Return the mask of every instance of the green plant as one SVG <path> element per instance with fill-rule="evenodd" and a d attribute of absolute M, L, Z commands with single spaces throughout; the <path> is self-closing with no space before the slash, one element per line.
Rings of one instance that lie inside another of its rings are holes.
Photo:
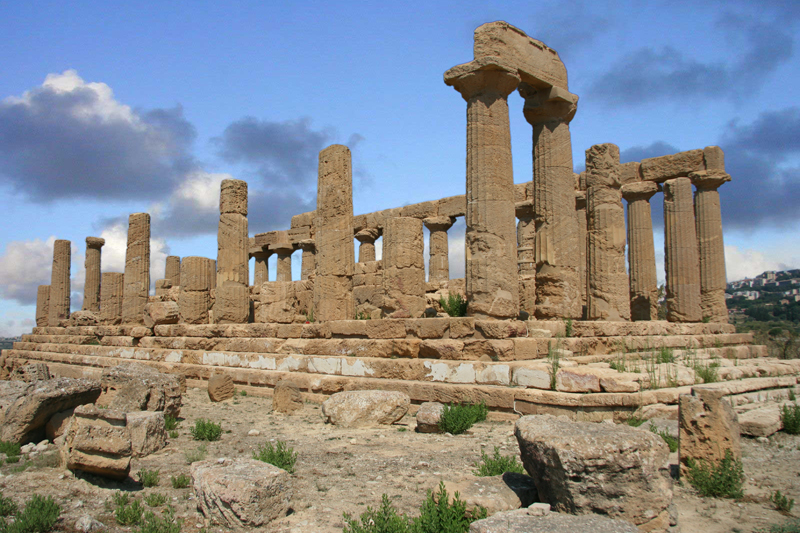
<path fill-rule="evenodd" d="M 627 425 L 631 426 L 632 427 L 638 427 L 642 425 L 642 424 L 647 420 L 643 418 L 639 418 L 635 416 L 632 416 L 627 419 Z"/>
<path fill-rule="evenodd" d="M 357 311 L 355 317 L 356 320 L 369 320 L 371 319 L 371 315 L 367 313 L 361 311 Z"/>
<path fill-rule="evenodd" d="M 172 476 L 171 481 L 172 487 L 176 489 L 180 489 L 188 487 L 191 481 L 191 477 L 185 474 L 181 474 L 178 476 Z"/>
<path fill-rule="evenodd" d="M 196 420 L 195 421 L 195 426 L 190 429 L 192 436 L 195 440 L 210 441 L 218 441 L 222 433 L 221 424 L 214 423 L 213 421 L 201 418 Z"/>
<path fill-rule="evenodd" d="M 241 395 L 239 396 L 246 397 L 247 395 L 247 391 L 245 390 L 241 390 L 239 394 Z"/>
<path fill-rule="evenodd" d="M 312 308 L 307 314 L 306 312 L 306 321 L 309 323 L 314 323 L 314 312 Z"/>
<path fill-rule="evenodd" d="M 695 376 L 703 380 L 703 383 L 713 383 L 719 381 L 719 376 L 717 370 L 720 366 L 719 361 L 713 361 L 707 364 L 704 364 L 697 362 L 694 365 Z"/>
<path fill-rule="evenodd" d="M 122 506 L 127 505 L 130 501 L 130 494 L 120 491 L 118 491 L 112 494 L 112 500 L 115 506 Z"/>
<path fill-rule="evenodd" d="M 711 317 L 709 316 L 704 316 L 702 319 L 702 323 L 709 323 L 711 319 Z"/>
<path fill-rule="evenodd" d="M 659 430 L 655 424 L 651 422 L 649 426 L 649 430 L 653 433 L 660 436 L 668 446 L 670 452 L 677 452 L 679 443 L 678 439 L 669 434 L 669 432 L 665 430 Z"/>
<path fill-rule="evenodd" d="M 11 442 L 5 441 L 0 440 L 0 453 L 6 454 L 9 458 L 19 456 L 21 448 L 20 444 Z"/>
<path fill-rule="evenodd" d="M 6 463 L 10 464 L 17 463 L 20 461 L 20 456 L 16 455 L 17 456 L 7 456 L 6 459 Z"/>
<path fill-rule="evenodd" d="M 298 454 L 283 441 L 277 440 L 275 447 L 270 441 L 258 447 L 258 452 L 254 451 L 252 455 L 254 459 L 276 466 L 290 473 L 294 473 L 294 467 Z"/>
<path fill-rule="evenodd" d="M 787 498 L 787 496 L 781 493 L 780 490 L 776 490 L 769 499 L 775 506 L 777 510 L 784 513 L 788 513 L 792 510 L 795 500 Z"/>
<path fill-rule="evenodd" d="M 494 451 L 492 456 L 487 455 L 484 450 L 481 450 L 481 461 L 473 464 L 477 469 L 473 471 L 475 475 L 480 477 L 501 475 L 506 472 L 513 472 L 523 474 L 525 473 L 523 466 L 517 460 L 516 456 L 501 456 L 499 447 L 495 446 Z"/>
<path fill-rule="evenodd" d="M 381 504 L 379 508 L 375 510 L 368 506 L 365 512 L 360 515 L 360 523 L 355 520 L 347 513 L 343 514 L 345 525 L 343 529 L 343 533 L 408 533 L 410 522 L 406 515 L 398 514 L 392 505 L 387 495 L 383 494 L 381 498 Z"/>
<path fill-rule="evenodd" d="M 755 533 L 800 533 L 800 520 L 795 519 L 783 525 L 771 525 L 768 530 L 761 529 L 755 530 Z"/>
<path fill-rule="evenodd" d="M 565 327 L 565 337 L 572 337 L 573 331 L 573 320 L 572 318 L 568 318 L 564 321 Z"/>
<path fill-rule="evenodd" d="M 725 456 L 717 465 L 708 461 L 687 459 L 686 465 L 688 469 L 687 477 L 689 481 L 702 496 L 736 498 L 741 498 L 743 494 L 744 473 L 741 461 L 734 458 L 731 450 L 726 450 Z"/>
<path fill-rule="evenodd" d="M 467 301 L 461 294 L 455 293 L 449 293 L 447 299 L 443 298 L 440 298 L 439 303 L 443 310 L 451 317 L 461 317 L 466 316 L 467 306 Z"/>
<path fill-rule="evenodd" d="M 137 533 L 180 533 L 182 524 L 182 520 L 175 520 L 174 513 L 174 509 L 169 505 L 164 513 L 163 518 L 157 516 L 151 511 L 146 512 L 143 516 L 140 527 L 138 528 Z"/>
<path fill-rule="evenodd" d="M 0 493 L 0 516 L 11 516 L 17 513 L 18 508 L 15 502 L 10 498 L 2 496 L 2 493 Z"/>
<path fill-rule="evenodd" d="M 398 427 L 397 430 L 399 432 L 403 432 L 407 431 L 407 428 L 402 426 L 400 427 Z"/>
<path fill-rule="evenodd" d="M 159 471 L 157 468 L 156 470 L 140 469 L 137 474 L 140 483 L 145 487 L 153 487 L 158 485 L 159 481 Z"/>
<path fill-rule="evenodd" d="M 165 504 L 167 500 L 166 494 L 158 493 L 154 493 L 147 494 L 144 498 L 144 502 L 150 507 L 158 507 Z"/>
<path fill-rule="evenodd" d="M 800 406 L 796 402 L 792 406 L 784 405 L 781 410 L 781 420 L 783 424 L 783 431 L 789 434 L 796 435 L 800 434 Z"/>
<path fill-rule="evenodd" d="M 619 372 L 627 372 L 627 356 L 624 354 L 620 354 L 612 361 L 608 363 L 610 368 Z"/>
<path fill-rule="evenodd" d="M 44 533 L 52 529 L 56 523 L 61 513 L 61 507 L 49 496 L 45 497 L 35 494 L 27 501 L 23 510 L 17 513 L 14 522 L 10 524 L 0 521 L 0 532 L 5 533 Z"/>
<path fill-rule="evenodd" d="M 187 464 L 191 464 L 195 462 L 204 460 L 207 455 L 207 448 L 205 444 L 203 444 L 198 447 L 199 448 L 186 450 L 184 453 Z"/>
<path fill-rule="evenodd" d="M 796 395 L 794 391 L 795 390 L 790 389 L 788 392 L 788 400 L 793 402 L 796 401 Z"/>
<path fill-rule="evenodd" d="M 175 430 L 173 430 L 168 433 L 170 439 L 177 439 L 179 436 L 179 432 Z"/>
<path fill-rule="evenodd" d="M 488 413 L 488 409 L 484 401 L 479 404 L 453 404 L 445 405 L 442 411 L 439 422 L 439 428 L 442 432 L 449 433 L 454 435 L 464 433 L 476 423 L 485 420 Z"/>
<path fill-rule="evenodd" d="M 171 415 L 165 415 L 165 429 L 169 431 L 171 431 L 177 429 L 179 422 L 177 418 Z"/>
<path fill-rule="evenodd" d="M 434 493 L 428 489 L 426 501 L 421 505 L 419 517 L 413 519 L 410 530 L 414 533 L 463 533 L 467 532 L 472 522 L 486 517 L 488 513 L 486 509 L 480 506 L 467 512 L 466 503 L 460 499 L 458 491 L 454 494 L 452 504 L 449 500 L 448 494 L 445 489 L 444 482 L 440 482 L 438 491 Z"/>
<path fill-rule="evenodd" d="M 117 523 L 124 526 L 137 524 L 141 521 L 144 510 L 141 504 L 138 500 L 134 500 L 131 502 L 127 501 L 124 503 L 118 505 L 113 514 Z"/>
<path fill-rule="evenodd" d="M 671 363 L 675 362 L 674 350 L 672 348 L 665 346 L 661 346 L 658 352 L 656 357 L 656 361 L 658 364 Z"/>

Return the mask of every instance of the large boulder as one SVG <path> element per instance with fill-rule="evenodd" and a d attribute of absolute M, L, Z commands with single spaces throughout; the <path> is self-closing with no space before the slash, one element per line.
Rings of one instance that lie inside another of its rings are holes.
<path fill-rule="evenodd" d="M 45 426 L 45 433 L 48 440 L 53 441 L 65 433 L 72 419 L 74 408 L 71 408 L 52 415 Z"/>
<path fill-rule="evenodd" d="M 527 509 L 518 509 L 520 510 L 500 512 L 488 518 L 474 522 L 470 526 L 469 533 L 613 533 L 639 533 L 640 530 L 628 522 L 597 515 L 587 515 L 577 516 L 553 512 L 547 513 L 531 512 Z"/>
<path fill-rule="evenodd" d="M 665 531 L 669 526 L 669 507 L 672 502 L 672 484 L 667 465 L 669 450 L 661 437 L 646 430 L 608 423 L 573 422 L 564 417 L 545 415 L 522 416 L 517 422 L 515 429 L 524 467 L 534 479 L 539 492 L 540 501 L 551 504 L 556 511 L 574 514 L 598 513 L 626 520 L 640 527 L 641 531 Z"/>
<path fill-rule="evenodd" d="M 690 395 L 680 395 L 679 400 L 679 452 L 682 469 L 686 468 L 687 459 L 700 460 L 717 463 L 725 457 L 726 451 L 730 450 L 735 459 L 741 460 L 740 430 L 736 413 L 726 399 L 724 390 L 707 387 L 693 387 Z"/>
<path fill-rule="evenodd" d="M 97 380 L 87 379 L 60 378 L 28 383 L 18 381 L 0 381 L 0 440 L 21 443 L 43 440 L 45 434 L 45 426 L 52 415 L 65 410 L 96 401 L 101 392 L 101 384 Z"/>
<path fill-rule="evenodd" d="M 233 379 L 229 374 L 218 373 L 211 376 L 208 382 L 207 392 L 210 400 L 213 402 L 218 402 L 230 399 L 235 395 L 235 387 Z"/>
<path fill-rule="evenodd" d="M 220 461 L 208 460 L 194 463 L 191 468 L 191 474 L 198 507 L 205 517 L 214 523 L 223 527 L 236 529 L 260 527 L 288 514 L 293 493 L 291 477 L 287 472 L 275 466 L 256 460 L 244 458 Z"/>
<path fill-rule="evenodd" d="M 124 412 L 108 409 L 100 409 L 93 405 L 86 405 L 75 408 L 72 422 L 66 433 L 62 453 L 68 469 L 85 471 L 93 474 L 119 480 L 124 479 L 129 475 L 132 452 L 131 438 L 127 423 L 127 418 Z"/>
<path fill-rule="evenodd" d="M 165 426 L 164 412 L 158 411 L 137 411 L 126 413 L 126 425 L 130 434 L 132 450 L 133 457 L 142 457 L 156 452 L 166 446 L 167 438 L 167 432 Z"/>
<path fill-rule="evenodd" d="M 273 410 L 276 412 L 291 414 L 303 409 L 304 404 L 302 394 L 300 388 L 295 382 L 288 380 L 279 380 L 275 387 L 273 395 Z"/>
<path fill-rule="evenodd" d="M 390 425 L 399 420 L 407 413 L 410 405 L 410 397 L 405 393 L 394 391 L 367 390 L 342 392 L 334 394 L 323 403 L 323 413 L 329 423 L 346 427 L 372 427 L 382 425 Z"/>
<path fill-rule="evenodd" d="M 180 412 L 182 398 L 181 394 L 182 388 L 181 380 L 186 380 L 182 375 L 162 373 L 148 365 L 133 362 L 106 369 L 103 373 L 101 378 L 102 394 L 98 401 L 99 405 L 126 412 L 131 411 L 164 411 L 165 415 L 169 415 L 177 418 Z"/>

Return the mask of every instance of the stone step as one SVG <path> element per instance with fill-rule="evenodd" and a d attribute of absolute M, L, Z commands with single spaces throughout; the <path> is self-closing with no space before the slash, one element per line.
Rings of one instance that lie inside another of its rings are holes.
<path fill-rule="evenodd" d="M 754 437 L 767 437 L 783 429 L 783 423 L 781 415 L 783 406 L 793 407 L 796 402 L 787 400 L 751 405 L 749 409 L 740 410 L 737 408 L 740 431 L 743 434 Z"/>

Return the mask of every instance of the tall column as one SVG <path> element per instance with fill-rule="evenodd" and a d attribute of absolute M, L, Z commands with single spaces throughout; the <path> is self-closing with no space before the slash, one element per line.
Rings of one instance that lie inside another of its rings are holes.
<path fill-rule="evenodd" d="M 358 261 L 360 263 L 375 261 L 376 257 L 375 242 L 380 235 L 379 229 L 374 228 L 366 228 L 355 234 L 355 238 L 360 241 Z"/>
<path fill-rule="evenodd" d="M 587 216 L 587 192 L 584 190 L 575 190 L 575 210 L 577 230 L 578 252 L 578 285 L 582 310 L 587 306 L 587 249 L 588 245 L 587 228 L 588 221 Z"/>
<path fill-rule="evenodd" d="M 181 258 L 178 256 L 169 256 L 166 258 L 165 273 L 165 279 L 170 280 L 172 287 L 177 287 L 180 283 L 180 274 Z"/>
<path fill-rule="evenodd" d="M 519 84 L 519 76 L 514 68 L 492 60 L 477 61 L 455 67 L 445 73 L 445 82 L 455 88 L 467 102 L 466 241 L 466 292 L 469 316 L 491 318 L 511 318 L 519 315 L 519 290 L 513 173 L 507 97 Z"/>
<path fill-rule="evenodd" d="M 100 314 L 102 323 L 109 325 L 120 324 L 122 317 L 124 289 L 124 273 L 108 272 L 101 275 L 101 295 Z"/>
<path fill-rule="evenodd" d="M 150 281 L 150 215 L 146 213 L 134 213 L 129 216 L 129 224 L 127 240 L 126 261 L 124 275 L 124 284 L 122 318 L 122 323 L 129 324 L 141 324 L 144 320 L 144 309 L 148 301 Z"/>
<path fill-rule="evenodd" d="M 265 282 L 269 281 L 269 275 L 268 260 L 272 253 L 268 249 L 251 254 L 255 258 L 254 273 L 254 286 L 259 287 Z"/>
<path fill-rule="evenodd" d="M 536 285 L 537 297 L 536 318 L 581 318 L 581 295 L 579 287 L 579 266 L 578 233 L 575 216 L 575 186 L 569 125 L 576 112 L 578 97 L 563 89 L 555 88 L 537 89 L 523 83 L 518 90 L 525 100 L 524 114 L 533 131 L 533 173 L 532 188 L 533 206 L 536 228 L 536 246 L 535 253 L 537 266 Z"/>
<path fill-rule="evenodd" d="M 314 313 L 316 320 L 321 321 L 352 319 L 355 315 L 355 310 L 352 292 L 352 278 L 355 266 L 353 233 L 352 173 L 351 152 L 346 146 L 332 145 L 320 151 L 319 158 L 317 204 L 315 224 L 316 266 L 317 275 L 314 285 Z"/>
<path fill-rule="evenodd" d="M 455 217 L 442 216 L 440 217 L 430 217 L 423 219 L 423 224 L 427 227 L 430 232 L 429 245 L 429 270 L 428 275 L 430 283 L 444 283 L 448 282 L 450 278 L 449 271 L 449 251 L 448 236 L 447 232 L 455 222 Z"/>
<path fill-rule="evenodd" d="M 49 298 L 48 322 L 49 326 L 58 326 L 60 320 L 69 318 L 70 312 L 70 276 L 71 254 L 71 243 L 67 240 L 56 240 L 54 244 L 53 260 Z"/>
<path fill-rule="evenodd" d="M 209 293 L 212 276 L 208 265 L 214 261 L 207 258 L 190 256 L 183 258 L 181 265 L 181 277 L 179 298 L 178 302 L 181 322 L 192 324 L 207 324 L 209 320 L 210 297 Z"/>
<path fill-rule="evenodd" d="M 624 211 L 621 199 L 619 170 L 620 172 L 619 148 L 613 144 L 608 143 L 591 146 L 586 152 L 587 221 L 587 319 L 592 320 L 628 321 L 630 316 L 629 281 L 626 271 L 625 258 L 626 235 Z"/>
<path fill-rule="evenodd" d="M 636 182 L 623 185 L 621 190 L 623 197 L 627 202 L 628 242 L 631 317 L 633 321 L 651 320 L 658 320 L 658 290 L 650 199 L 660 189 L 655 182 Z"/>
<path fill-rule="evenodd" d="M 94 237 L 86 237 L 85 275 L 84 297 L 82 309 L 98 313 L 100 308 L 101 265 L 101 248 L 105 243 L 105 239 Z"/>
<path fill-rule="evenodd" d="M 693 205 L 691 180 L 687 178 L 675 178 L 664 182 L 665 251 L 667 321 L 676 322 L 700 322 L 702 317 L 700 302 L 701 298 L 699 258 Z"/>
<path fill-rule="evenodd" d="M 531 200 L 517 203 L 516 216 L 519 220 L 517 224 L 518 264 L 520 308 L 532 317 L 535 313 L 536 303 L 536 265 L 534 253 L 536 232 Z"/>
<path fill-rule="evenodd" d="M 383 280 L 384 298 L 382 309 L 388 318 L 420 318 L 426 306 L 425 289 L 424 244 L 421 219 L 407 217 L 388 218 L 384 225 L 383 268 Z"/>
<path fill-rule="evenodd" d="M 315 275 L 316 266 L 315 257 L 315 244 L 313 239 L 307 239 L 299 242 L 298 245 L 302 249 L 301 266 L 301 280 L 306 280 Z"/>
<path fill-rule="evenodd" d="M 248 190 L 246 181 L 229 179 L 221 181 L 220 216 L 218 232 L 218 251 L 216 269 L 216 287 L 213 319 L 216 324 L 239 324 L 248 322 L 250 311 L 249 280 L 249 244 L 247 215 L 248 211 Z"/>
<path fill-rule="evenodd" d="M 732 178 L 722 170 L 710 170 L 702 172 L 690 173 L 689 177 L 696 188 L 694 200 L 700 267 L 701 303 L 702 317 L 716 323 L 728 323 L 728 314 L 725 297 L 726 281 L 726 271 L 720 202 L 718 188 Z"/>
<path fill-rule="evenodd" d="M 49 305 L 50 289 L 50 285 L 41 285 L 37 288 L 36 321 L 36 325 L 39 327 L 44 327 L 48 326 Z"/>
<path fill-rule="evenodd" d="M 283 282 L 292 281 L 292 255 L 294 248 L 290 242 L 269 245 L 269 249 L 277 254 L 277 266 L 276 281 Z"/>

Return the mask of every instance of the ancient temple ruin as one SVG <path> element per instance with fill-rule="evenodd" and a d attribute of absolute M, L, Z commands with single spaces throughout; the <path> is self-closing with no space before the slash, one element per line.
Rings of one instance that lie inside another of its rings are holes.
<path fill-rule="evenodd" d="M 165 278 L 155 281 L 155 295 L 149 295 L 149 214 L 130 215 L 125 273 L 101 272 L 102 239 L 87 237 L 84 309 L 69 315 L 69 241 L 55 241 L 51 286 L 39 287 L 35 330 L 3 355 L 6 369 L 34 360 L 49 362 L 52 374 L 89 375 L 125 359 L 136 359 L 170 372 L 180 372 L 200 386 L 215 372 L 228 372 L 240 386 L 266 391 L 289 376 L 310 396 L 366 387 L 407 391 L 413 401 L 485 401 L 491 408 L 526 413 L 558 412 L 589 419 L 628 416 L 637 409 L 677 409 L 677 396 L 698 381 L 697 365 L 716 365 L 720 384 L 743 404 L 754 394 L 785 395 L 796 386 L 800 363 L 767 359 L 765 349 L 728 324 L 724 293 L 726 280 L 719 189 L 728 180 L 721 148 L 712 146 L 621 165 L 618 146 L 604 143 L 586 149 L 586 171 L 575 174 L 569 125 L 578 110 L 578 96 L 569 91 L 566 69 L 556 51 L 502 21 L 476 29 L 473 60 L 445 71 L 444 80 L 467 102 L 466 188 L 464 194 L 354 216 L 351 154 L 347 146 L 333 145 L 320 152 L 316 211 L 294 215 L 289 229 L 249 234 L 247 194 L 246 182 L 226 179 L 221 186 L 217 258 L 168 256 Z M 532 181 L 513 183 L 508 97 L 515 89 L 524 98 L 523 116 L 532 125 Z M 651 205 L 652 200 L 664 203 L 666 290 L 666 320 L 660 320 Z M 450 279 L 448 230 L 460 216 L 466 219 L 465 279 Z M 468 304 L 465 317 L 448 317 L 439 302 L 451 294 L 462 295 Z M 292 280 L 292 261 L 301 255 L 301 280 Z M 276 281 L 269 281 L 268 258 L 277 255 Z M 424 257 L 423 227 L 430 232 L 430 257 Z M 382 258 L 376 261 L 375 240 L 382 238 Z M 249 285 L 252 258 L 254 285 Z M 671 357 L 655 358 L 668 349 Z"/>

